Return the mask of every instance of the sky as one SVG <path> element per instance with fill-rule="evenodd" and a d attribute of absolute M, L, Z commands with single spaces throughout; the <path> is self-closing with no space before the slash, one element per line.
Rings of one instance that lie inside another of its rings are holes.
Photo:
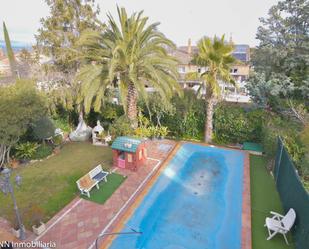
<path fill-rule="evenodd" d="M 225 34 L 228 39 L 231 35 L 235 44 L 248 44 L 252 46 L 259 44 L 255 37 L 259 22 L 259 17 L 265 17 L 270 7 L 278 2 L 277 0 L 95 0 L 100 7 L 101 11 L 100 16 L 101 20 L 105 21 L 107 11 L 116 16 L 116 5 L 126 8 L 129 13 L 144 10 L 144 14 L 149 17 L 150 22 L 160 22 L 159 28 L 164 34 L 178 45 L 187 45 L 189 37 L 194 45 L 201 37 L 219 35 Z M 45 17 L 49 15 L 49 10 L 44 0 L 1 0 L 0 17 L 0 22 L 5 21 L 10 35 L 11 40 L 34 43 L 35 39 L 34 35 L 40 26 L 40 18 Z M 3 40 L 2 24 L 0 26 L 0 40 Z"/>

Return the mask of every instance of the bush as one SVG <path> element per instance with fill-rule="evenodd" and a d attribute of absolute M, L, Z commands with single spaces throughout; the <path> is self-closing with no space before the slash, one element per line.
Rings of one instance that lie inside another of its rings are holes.
<path fill-rule="evenodd" d="M 15 154 L 18 159 L 30 159 L 34 156 L 37 151 L 38 147 L 39 147 L 37 143 L 26 142 L 24 143 L 18 144 L 15 148 L 16 154 Z"/>
<path fill-rule="evenodd" d="M 131 124 L 129 120 L 126 116 L 120 116 L 110 127 L 110 132 L 114 137 L 119 136 L 124 136 L 133 135 L 134 133 L 133 128 L 132 130 Z"/>
<path fill-rule="evenodd" d="M 271 112 L 267 112 L 267 117 L 264 121 L 261 134 L 261 142 L 267 155 L 270 159 L 274 157 L 277 149 L 277 140 L 278 136 L 282 137 L 286 146 L 290 149 L 289 153 L 293 153 L 292 148 L 294 147 L 293 143 L 299 143 L 299 139 L 297 137 L 299 132 L 301 128 L 298 124 L 284 117 L 278 115 Z"/>
<path fill-rule="evenodd" d="M 261 140 L 262 126 L 263 128 L 264 111 L 260 110 L 245 111 L 245 109 L 241 107 L 231 106 L 226 106 L 225 104 L 221 104 L 216 108 L 214 118 L 214 141 L 218 143 L 228 144 L 229 143 L 242 143 L 246 141 L 256 142 L 260 142 Z"/>
<path fill-rule="evenodd" d="M 141 114 L 138 117 L 138 121 L 139 127 L 134 131 L 134 135 L 141 138 L 150 138 L 148 137 L 154 138 L 165 137 L 168 133 L 168 128 L 163 126 L 158 126 L 151 125 L 151 123 L 148 118 Z"/>
<path fill-rule="evenodd" d="M 149 128 L 145 127 L 138 127 L 135 131 L 135 136 L 139 137 L 140 138 L 147 138 L 151 136 L 151 130 Z"/>
<path fill-rule="evenodd" d="M 36 121 L 33 125 L 33 133 L 35 138 L 39 140 L 44 140 L 48 138 L 53 137 L 55 130 L 54 124 L 53 123 L 49 118 L 45 116 Z"/>
<path fill-rule="evenodd" d="M 168 135 L 169 131 L 167 127 L 161 126 L 162 127 L 158 127 L 158 132 L 160 137 L 163 138 L 164 138 Z"/>
<path fill-rule="evenodd" d="M 170 132 L 170 135 L 178 138 L 191 139 L 195 139 L 202 140 L 203 138 L 205 117 L 205 104 L 203 99 L 198 99 L 194 91 L 190 90 L 184 90 L 184 97 L 182 98 L 177 95 L 173 97 L 171 102 L 174 103 L 174 108 L 173 115 L 164 115 L 161 122 L 162 126 L 166 126 Z"/>
<path fill-rule="evenodd" d="M 101 112 L 95 112 L 92 108 L 89 113 L 85 115 L 85 120 L 88 125 L 92 127 L 96 126 L 97 120 L 100 120 L 102 125 L 104 128 L 108 128 L 108 126 L 120 117 L 124 115 L 123 107 L 120 105 L 113 104 L 106 102 L 103 107 L 102 105 Z"/>
<path fill-rule="evenodd" d="M 64 118 L 53 118 L 52 121 L 55 128 L 59 128 L 64 132 L 69 133 L 71 131 L 71 127 L 67 120 Z"/>
<path fill-rule="evenodd" d="M 60 146 L 61 145 L 63 141 L 63 137 L 60 135 L 55 136 L 53 138 L 53 142 L 54 146 Z"/>
<path fill-rule="evenodd" d="M 32 159 L 43 159 L 47 157 L 52 154 L 53 150 L 53 148 L 51 146 L 47 145 L 42 145 L 38 147 L 35 153 L 32 157 Z"/>

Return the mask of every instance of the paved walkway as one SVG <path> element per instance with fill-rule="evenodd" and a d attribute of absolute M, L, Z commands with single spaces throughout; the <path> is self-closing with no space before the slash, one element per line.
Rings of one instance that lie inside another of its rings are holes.
<path fill-rule="evenodd" d="M 50 242 L 48 241 L 56 242 L 57 248 L 62 249 L 69 249 L 76 248 L 85 249 L 91 247 L 98 236 L 103 230 L 108 231 L 112 228 L 112 224 L 116 219 L 119 212 L 122 211 L 124 205 L 131 203 L 133 200 L 132 196 L 149 175 L 157 169 L 159 165 L 168 155 L 175 145 L 175 141 L 163 140 L 158 141 L 151 141 L 147 142 L 148 159 L 146 165 L 138 170 L 137 172 L 133 172 L 126 170 L 117 170 L 117 172 L 128 177 L 124 182 L 105 203 L 104 205 L 97 204 L 77 197 L 47 223 L 47 229 L 43 235 L 35 238 L 33 235 L 27 239 L 35 239 L 39 241 Z"/>

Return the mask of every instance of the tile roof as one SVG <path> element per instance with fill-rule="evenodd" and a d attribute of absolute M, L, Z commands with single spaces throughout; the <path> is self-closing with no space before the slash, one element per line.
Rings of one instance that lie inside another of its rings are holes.
<path fill-rule="evenodd" d="M 193 55 L 191 55 L 186 52 L 179 49 L 176 49 L 172 51 L 171 50 L 170 55 L 171 55 L 175 57 L 179 62 L 181 64 L 186 65 L 190 64 L 193 57 L 191 56 Z"/>
<path fill-rule="evenodd" d="M 192 59 L 194 54 L 198 53 L 198 49 L 197 46 L 191 46 L 191 54 L 188 53 L 188 46 L 179 46 L 181 47 L 177 47 L 175 50 L 171 50 L 170 49 L 169 54 L 177 58 L 180 63 L 181 64 L 186 65 L 191 64 Z M 248 62 L 250 59 L 250 49 L 249 45 L 243 44 L 236 44 L 234 50 L 232 54 L 236 59 L 244 62 Z"/>
<path fill-rule="evenodd" d="M 122 136 L 118 137 L 117 137 L 112 144 L 111 148 L 114 149 L 127 152 L 136 152 L 137 149 L 140 143 L 141 145 L 142 141 L 142 140 L 130 137 Z"/>

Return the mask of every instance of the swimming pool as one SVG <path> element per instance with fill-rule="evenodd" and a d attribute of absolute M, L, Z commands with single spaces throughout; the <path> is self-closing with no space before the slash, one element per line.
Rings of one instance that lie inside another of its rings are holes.
<path fill-rule="evenodd" d="M 125 224 L 121 232 L 130 231 L 130 228 L 141 231 L 143 235 L 118 235 L 109 248 L 114 249 L 241 249 L 241 227 L 244 154 L 240 151 L 204 146 L 196 144 L 186 143 L 181 146 L 173 158 L 168 164 L 135 211 Z"/>

